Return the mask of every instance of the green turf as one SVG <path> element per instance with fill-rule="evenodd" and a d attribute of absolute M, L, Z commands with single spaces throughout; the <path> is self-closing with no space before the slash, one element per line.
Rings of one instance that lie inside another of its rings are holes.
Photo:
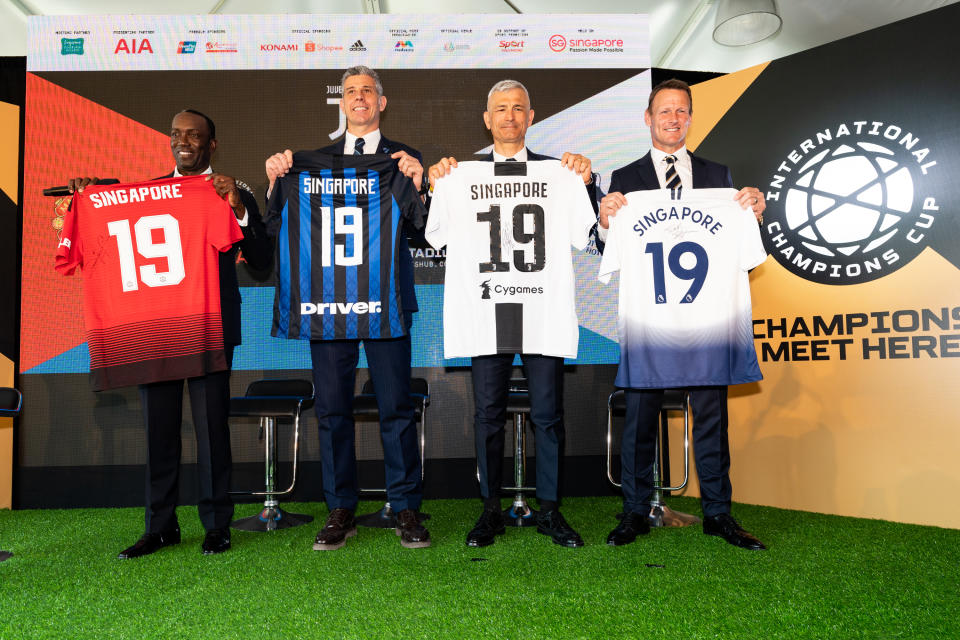
<path fill-rule="evenodd" d="M 273 533 L 234 532 L 231 552 L 206 558 L 198 551 L 203 534 L 193 506 L 179 509 L 184 542 L 144 558 L 120 562 L 114 556 L 142 533 L 142 509 L 0 511 L 0 547 L 16 554 L 0 565 L 0 638 L 889 638 L 960 638 L 960 531 L 741 505 L 735 505 L 735 515 L 771 548 L 765 552 L 743 551 L 702 533 L 699 527 L 655 531 L 634 544 L 613 549 L 604 544 L 620 502 L 613 498 L 567 499 L 563 512 L 588 543 L 581 549 L 562 549 L 531 529 L 511 529 L 493 546 L 478 550 L 465 547 L 464 536 L 478 514 L 479 501 L 430 501 L 424 505 L 434 542 L 430 549 L 403 550 L 392 530 L 362 529 L 341 551 L 312 552 L 311 541 L 327 512 L 323 504 L 290 504 L 289 509 L 314 515 L 321 521 Z M 695 499 L 672 499 L 675 510 L 699 512 Z M 257 505 L 240 505 L 237 516 L 256 513 Z M 374 510 L 379 505 L 365 502 L 360 511 Z"/>

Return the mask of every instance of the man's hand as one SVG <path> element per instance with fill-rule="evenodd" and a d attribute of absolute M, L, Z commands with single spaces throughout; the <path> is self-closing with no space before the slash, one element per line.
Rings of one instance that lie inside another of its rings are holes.
<path fill-rule="evenodd" d="M 67 186 L 70 193 L 82 192 L 86 186 L 98 184 L 100 178 L 94 177 L 93 178 L 87 177 L 82 178 L 78 177 L 69 180 Z"/>
<path fill-rule="evenodd" d="M 583 155 L 566 152 L 562 155 L 561 162 L 562 166 L 572 170 L 579 174 L 585 184 L 589 184 L 593 179 L 591 167 L 591 161 Z"/>
<path fill-rule="evenodd" d="M 267 195 L 271 193 L 275 182 L 277 178 L 282 176 L 289 172 L 293 165 L 293 154 L 291 150 L 287 149 L 281 153 L 277 153 L 269 157 L 265 163 L 266 174 L 269 182 L 268 186 Z"/>
<path fill-rule="evenodd" d="M 766 208 L 764 197 L 761 191 L 754 187 L 744 187 L 735 194 L 734 198 L 740 205 L 744 209 L 751 208 L 756 218 L 758 223 L 763 224 L 763 213 Z"/>
<path fill-rule="evenodd" d="M 443 158 L 438 162 L 430 167 L 428 171 L 428 176 L 430 187 L 434 188 L 437 180 L 449 174 L 452 168 L 458 167 L 456 159 L 452 157 L 447 158 Z"/>
<path fill-rule="evenodd" d="M 423 174 L 423 166 L 419 160 L 405 151 L 401 150 L 391 154 L 391 158 L 398 160 L 398 167 L 401 173 L 412 180 L 417 190 L 421 190 Z"/>
<path fill-rule="evenodd" d="M 219 196 L 226 200 L 233 210 L 238 220 L 242 220 L 246 212 L 245 206 L 243 205 L 236 182 L 234 178 L 217 173 L 213 173 L 206 176 L 205 180 L 212 181 L 214 187 Z"/>
<path fill-rule="evenodd" d="M 627 201 L 624 195 L 619 192 L 610 192 L 601 199 L 599 207 L 599 223 L 601 227 L 605 229 L 609 228 L 609 217 L 614 216 L 621 207 L 626 205 Z"/>

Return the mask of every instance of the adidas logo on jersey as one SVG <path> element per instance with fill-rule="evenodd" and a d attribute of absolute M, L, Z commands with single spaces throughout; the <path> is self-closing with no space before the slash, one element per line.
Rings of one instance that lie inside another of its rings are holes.
<path fill-rule="evenodd" d="M 350 46 L 349 51 L 366 51 L 367 49 L 363 44 L 361 40 L 358 40 Z"/>
<path fill-rule="evenodd" d="M 321 315 L 372 314 L 381 312 L 381 301 L 376 301 L 362 302 L 308 303 L 310 302 L 301 303 L 301 315 Z"/>

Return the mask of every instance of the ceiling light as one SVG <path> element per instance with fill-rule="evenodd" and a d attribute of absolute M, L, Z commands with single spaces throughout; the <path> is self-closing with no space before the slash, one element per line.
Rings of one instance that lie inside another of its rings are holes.
<path fill-rule="evenodd" d="M 782 20 L 776 9 L 774 0 L 718 0 L 713 39 L 719 44 L 727 46 L 742 46 L 757 43 L 776 34 L 782 26 Z"/>

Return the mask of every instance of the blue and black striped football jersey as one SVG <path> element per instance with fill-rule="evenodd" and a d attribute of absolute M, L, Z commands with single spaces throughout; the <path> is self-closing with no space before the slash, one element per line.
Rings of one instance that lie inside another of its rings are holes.
<path fill-rule="evenodd" d="M 277 180 L 267 206 L 267 230 L 277 234 L 276 263 L 277 281 L 272 336 L 314 340 L 395 338 L 406 334 L 399 282 L 399 248 L 404 218 L 416 228 L 422 227 L 426 212 L 411 180 L 399 172 L 396 162 L 387 155 L 342 156 L 308 151 L 294 153 L 292 171 Z"/>

